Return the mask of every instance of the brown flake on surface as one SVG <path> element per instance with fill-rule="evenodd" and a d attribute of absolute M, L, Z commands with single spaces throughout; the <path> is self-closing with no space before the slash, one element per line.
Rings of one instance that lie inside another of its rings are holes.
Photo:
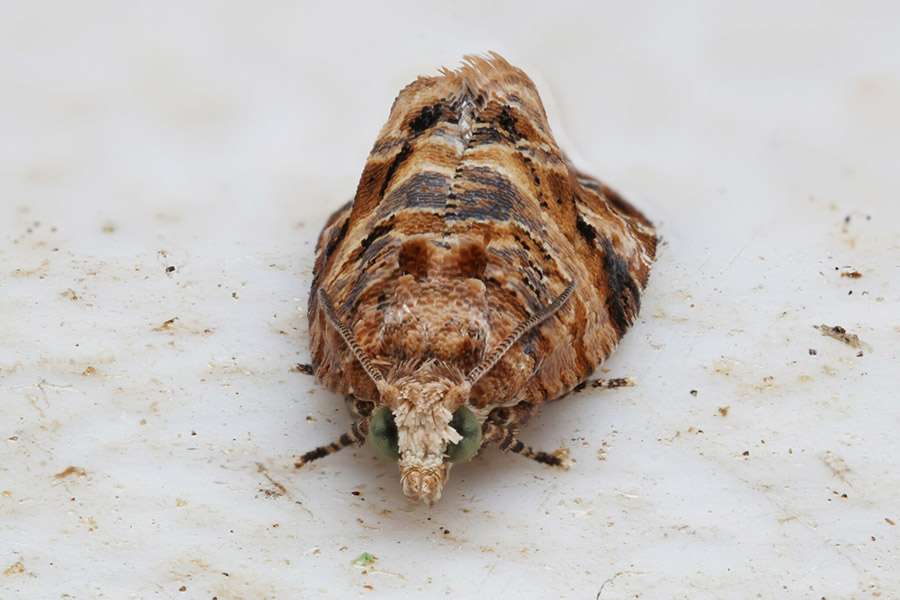
<path fill-rule="evenodd" d="M 161 332 L 164 331 L 168 331 L 172 329 L 174 325 L 178 318 L 174 317 L 164 321 L 158 326 L 153 328 L 153 331 Z"/>
<path fill-rule="evenodd" d="M 832 472 L 833 476 L 845 482 L 847 481 L 847 476 L 850 472 L 850 469 L 844 459 L 829 450 L 824 455 L 822 459 L 824 463 L 829 469 Z"/>
<path fill-rule="evenodd" d="M 265 479 L 272 485 L 272 488 L 259 488 L 259 492 L 264 494 L 268 498 L 275 498 L 283 496 L 290 496 L 289 492 L 285 485 L 274 479 L 270 474 L 266 466 L 261 463 L 256 463 L 258 473 L 262 474 Z"/>
<path fill-rule="evenodd" d="M 868 347 L 856 334 L 849 333 L 843 326 L 831 326 L 822 324 L 814 327 L 824 335 L 842 342 L 856 349 L 864 349 Z"/>
<path fill-rule="evenodd" d="M 73 475 L 81 477 L 85 477 L 87 474 L 86 470 L 82 468 L 74 466 L 69 466 L 61 472 L 54 474 L 54 478 L 61 480 Z"/>

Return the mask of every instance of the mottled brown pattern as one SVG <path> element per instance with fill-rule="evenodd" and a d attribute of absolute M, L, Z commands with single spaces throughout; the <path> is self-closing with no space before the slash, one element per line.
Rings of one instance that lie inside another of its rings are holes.
<path fill-rule="evenodd" d="M 499 409 L 526 419 L 545 402 L 561 397 L 585 380 L 612 351 L 635 320 L 657 246 L 653 225 L 635 208 L 602 183 L 576 170 L 557 146 L 536 89 L 528 76 L 494 53 L 489 58 L 467 57 L 463 67 L 432 77 L 421 77 L 401 91 L 365 165 L 354 200 L 330 218 L 320 237 L 309 307 L 312 359 L 318 378 L 334 391 L 398 411 L 381 393 L 319 309 L 320 288 L 332 299 L 337 315 L 385 377 L 398 365 L 434 364 L 465 374 L 525 320 L 545 309 L 573 282 L 575 292 L 557 313 L 522 337 L 474 386 L 464 401 L 482 422 Z M 513 433 L 519 419 L 508 422 Z"/>

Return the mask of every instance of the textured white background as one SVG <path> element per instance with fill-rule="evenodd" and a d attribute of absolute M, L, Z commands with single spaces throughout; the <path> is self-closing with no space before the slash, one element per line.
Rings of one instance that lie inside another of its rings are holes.
<path fill-rule="evenodd" d="M 900 419 L 898 362 L 900 282 L 900 10 L 895 2 L 597 3 L 425 3 L 235 3 L 3 2 L 0 34 L 0 598 L 475 598 L 900 598 Z M 500 51 L 538 81 L 560 142 L 582 167 L 608 181 L 653 217 L 665 238 L 638 324 L 606 367 L 611 375 L 635 377 L 638 387 L 583 395 L 549 406 L 522 436 L 535 447 L 569 447 L 578 464 L 566 474 L 492 451 L 455 470 L 442 503 L 430 510 L 405 503 L 394 466 L 375 461 L 368 448 L 343 453 L 299 473 L 290 468 L 293 456 L 340 434 L 349 422 L 341 400 L 290 369 L 308 358 L 305 310 L 315 238 L 327 214 L 351 196 L 369 149 L 398 89 L 416 76 L 488 48 Z M 816 323 L 842 324 L 872 346 L 863 356 L 812 329 Z M 350 564 L 363 551 L 378 557 L 367 571 Z M 840 277 L 843 268 L 864 274 L 855 280 Z"/>

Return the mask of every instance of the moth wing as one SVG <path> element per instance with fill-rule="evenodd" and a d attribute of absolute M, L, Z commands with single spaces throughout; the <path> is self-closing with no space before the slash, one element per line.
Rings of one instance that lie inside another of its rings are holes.
<path fill-rule="evenodd" d="M 612 189 L 596 179 L 572 169 L 580 186 L 576 195 L 577 227 L 579 234 L 586 240 L 589 251 L 583 258 L 584 265 L 590 273 L 591 289 L 584 289 L 582 297 L 588 309 L 607 317 L 600 319 L 598 327 L 589 328 L 584 334 L 585 345 L 595 347 L 599 353 L 596 357 L 601 362 L 607 358 L 636 319 L 641 305 L 641 297 L 648 281 L 651 266 L 656 254 L 657 238 L 653 225 L 641 212 Z"/>
<path fill-rule="evenodd" d="M 313 274 L 313 281 L 308 302 L 308 315 L 310 326 L 310 347 L 312 354 L 312 363 L 318 369 L 316 374 L 321 380 L 337 383 L 344 393 L 348 393 L 350 389 L 345 389 L 340 385 L 343 344 L 328 344 L 329 332 L 322 315 L 318 315 L 318 289 L 332 265 L 335 254 L 348 232 L 353 202 L 352 199 L 331 215 L 327 221 L 318 239 Z M 340 351 L 329 352 L 329 349 Z"/>

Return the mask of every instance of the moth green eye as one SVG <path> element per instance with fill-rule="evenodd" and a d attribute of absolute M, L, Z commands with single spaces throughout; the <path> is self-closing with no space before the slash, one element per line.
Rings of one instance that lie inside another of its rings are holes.
<path fill-rule="evenodd" d="M 391 410 L 385 407 L 380 407 L 372 415 L 370 419 L 369 430 L 369 440 L 378 455 L 385 459 L 394 460 L 398 460 L 400 455 L 398 443 L 398 432 Z"/>
<path fill-rule="evenodd" d="M 454 463 L 470 461 L 480 450 L 482 434 L 480 423 L 472 411 L 466 407 L 461 407 L 454 412 L 451 425 L 463 438 L 457 443 L 448 445 L 446 453 L 449 461 Z"/>

